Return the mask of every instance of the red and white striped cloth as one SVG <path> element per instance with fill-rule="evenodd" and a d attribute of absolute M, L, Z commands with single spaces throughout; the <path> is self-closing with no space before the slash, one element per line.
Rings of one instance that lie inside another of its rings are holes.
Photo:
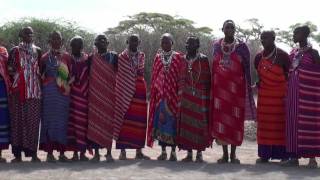
<path fill-rule="evenodd" d="M 184 68 L 183 58 L 181 53 L 176 52 L 172 52 L 174 53 L 170 67 L 168 71 L 165 71 L 164 66 L 161 60 L 161 55 L 159 52 L 156 56 L 154 60 L 152 72 L 150 99 L 149 113 L 149 117 L 147 135 L 147 145 L 152 147 L 154 139 L 153 134 L 153 124 L 154 116 L 156 109 L 160 104 L 161 100 L 165 100 L 169 108 L 177 120 L 179 117 L 179 106 L 180 98 L 179 91 L 180 93 L 183 85 L 182 72 L 181 72 Z"/>
<path fill-rule="evenodd" d="M 116 79 L 116 96 L 115 111 L 114 126 L 114 130 L 113 135 L 115 140 L 117 140 L 124 120 L 124 116 L 128 109 L 134 95 L 135 91 L 136 73 L 139 71 L 144 71 L 144 66 L 145 54 L 142 52 L 138 52 L 138 67 L 135 71 L 131 65 L 132 61 L 132 60 L 129 56 L 129 52 L 126 48 L 119 56 L 118 65 L 118 71 Z"/>

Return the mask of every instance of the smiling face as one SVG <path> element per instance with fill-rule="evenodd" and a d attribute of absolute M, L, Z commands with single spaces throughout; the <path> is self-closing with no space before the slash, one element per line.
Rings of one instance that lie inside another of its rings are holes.
<path fill-rule="evenodd" d="M 234 37 L 235 31 L 235 27 L 234 23 L 230 22 L 226 22 L 223 27 L 223 31 L 225 35 L 225 37 Z"/>

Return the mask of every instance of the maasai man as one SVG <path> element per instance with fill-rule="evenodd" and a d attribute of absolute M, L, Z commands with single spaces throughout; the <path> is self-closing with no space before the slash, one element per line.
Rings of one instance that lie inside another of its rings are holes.
<path fill-rule="evenodd" d="M 277 159 L 286 160 L 288 157 L 286 152 L 285 141 L 285 96 L 287 89 L 287 81 L 289 65 L 290 63 L 288 54 L 275 45 L 275 31 L 263 31 L 260 37 L 264 50 L 255 56 L 255 67 L 257 71 L 259 80 L 256 84 L 258 91 L 257 123 L 257 133 L 258 153 L 259 159 L 255 162 L 260 163 L 265 163 L 269 161 L 269 159 Z"/>
<path fill-rule="evenodd" d="M 87 138 L 88 116 L 88 91 L 89 83 L 88 85 L 89 75 L 89 65 L 88 56 L 86 53 L 82 52 L 84 43 L 83 38 L 79 36 L 76 36 L 71 39 L 70 46 L 72 51 L 71 58 L 71 74 L 74 80 L 71 85 L 70 96 L 70 111 L 68 127 L 68 147 L 74 150 L 74 152 L 72 160 L 75 161 L 79 160 L 82 161 L 87 161 L 88 159 L 85 154 L 87 147 Z M 78 153 L 78 152 L 80 152 L 80 159 Z"/>
<path fill-rule="evenodd" d="M 319 124 L 320 108 L 319 100 L 320 96 L 320 60 L 318 52 L 309 44 L 307 39 L 310 33 L 310 30 L 308 26 L 301 26 L 294 29 L 293 38 L 294 43 L 299 43 L 299 48 L 293 50 L 290 55 L 291 65 L 289 71 L 287 99 L 287 112 L 286 127 L 287 151 L 290 155 L 290 159 L 283 164 L 287 166 L 295 166 L 299 165 L 298 157 L 306 157 L 310 158 L 308 167 L 313 168 L 317 167 L 316 157 L 320 155 L 320 140 L 319 138 L 320 128 Z"/>
<path fill-rule="evenodd" d="M 140 39 L 138 35 L 135 34 L 128 37 L 127 42 L 127 48 L 119 56 L 118 72 L 116 82 L 116 96 L 114 136 L 117 142 L 116 144 L 116 148 L 121 150 L 119 160 L 126 160 L 126 153 L 125 149 L 136 149 L 136 159 L 150 159 L 143 154 L 141 149 L 145 146 L 145 142 L 147 123 L 147 113 L 146 90 L 146 83 L 144 79 L 144 60 L 145 56 L 143 52 L 139 51 L 138 47 L 140 43 Z"/>
<path fill-rule="evenodd" d="M 203 54 L 198 52 L 200 45 L 200 41 L 198 37 L 194 36 L 188 36 L 186 43 L 186 47 L 187 53 L 184 58 L 185 62 L 186 69 L 184 70 L 185 82 L 182 90 L 181 109 L 181 116 L 178 123 L 177 143 L 180 148 L 188 151 L 187 156 L 181 161 L 188 162 L 192 161 L 192 149 L 197 150 L 196 162 L 203 162 L 202 153 L 206 147 L 211 146 L 212 139 L 209 133 L 209 114 L 211 79 L 210 68 L 208 58 Z"/>
<path fill-rule="evenodd" d="M 115 95 L 116 75 L 118 63 L 118 54 L 107 50 L 109 43 L 107 38 L 103 33 L 95 38 L 95 45 L 98 51 L 98 52 L 89 57 L 91 63 L 89 81 L 88 108 L 89 106 L 88 119 L 88 131 L 87 136 L 90 141 L 92 141 L 92 145 L 95 150 L 95 155 L 93 161 L 100 161 L 99 148 L 107 148 L 107 152 L 106 159 L 107 162 L 112 162 L 113 158 L 111 154 L 112 143 L 113 137 L 113 130 L 115 99 Z"/>
<path fill-rule="evenodd" d="M 236 158 L 236 146 L 240 146 L 242 144 L 244 131 L 244 121 L 246 118 L 246 103 L 248 106 L 249 110 L 247 111 L 251 117 L 247 117 L 250 119 L 255 119 L 255 106 L 252 94 L 250 68 L 250 54 L 247 45 L 234 37 L 235 31 L 235 24 L 231 19 L 224 22 L 222 30 L 223 30 L 225 37 L 215 42 L 213 46 L 213 58 L 211 92 L 212 96 L 211 103 L 211 115 L 212 121 L 211 132 L 213 137 L 217 139 L 218 144 L 222 144 L 223 152 L 222 158 L 218 160 L 218 163 L 226 163 L 229 161 L 228 144 L 231 144 L 231 150 L 230 159 L 231 163 L 240 163 L 240 160 Z"/>
<path fill-rule="evenodd" d="M 0 162 L 6 162 L 6 161 L 2 156 L 2 150 L 7 149 L 9 148 L 10 136 L 9 131 L 10 123 L 8 103 L 8 97 L 9 87 L 11 87 L 11 83 L 7 67 L 8 54 L 7 49 L 0 44 Z"/>
<path fill-rule="evenodd" d="M 161 48 L 156 55 L 153 64 L 151 83 L 151 85 L 149 115 L 148 130 L 148 146 L 152 147 L 154 139 L 157 139 L 162 149 L 161 155 L 156 159 L 161 160 L 167 160 L 166 146 L 171 146 L 172 150 L 169 160 L 173 162 L 177 160 L 175 149 L 176 150 L 177 121 L 180 113 L 179 106 L 180 98 L 179 91 L 181 91 L 182 80 L 181 79 L 181 71 L 184 67 L 183 58 L 181 54 L 173 50 L 172 51 L 173 41 L 172 34 L 166 33 L 161 36 Z"/>
<path fill-rule="evenodd" d="M 49 36 L 49 40 L 50 50 L 41 57 L 41 62 L 42 84 L 43 99 L 42 100 L 42 115 L 40 137 L 40 145 L 39 149 L 47 152 L 46 162 L 55 162 L 56 160 L 52 152 L 56 150 L 60 153 L 59 157 L 59 161 L 64 162 L 68 161 L 67 157 L 64 154 L 67 143 L 67 128 L 69 116 L 70 91 L 71 75 L 70 76 L 71 60 L 70 55 L 66 51 L 62 50 L 63 39 L 61 33 L 58 31 L 53 31 Z"/>
<path fill-rule="evenodd" d="M 10 95 L 9 106 L 11 119 L 10 123 L 11 129 L 11 139 L 12 151 L 15 157 L 11 162 L 22 162 L 21 152 L 23 151 L 27 157 L 31 156 L 33 162 L 40 162 L 37 156 L 39 129 L 41 106 L 41 81 L 40 77 L 39 64 L 41 56 L 41 49 L 33 44 L 33 29 L 30 27 L 25 27 L 20 31 L 19 36 L 22 40 L 20 44 L 12 49 L 9 54 L 8 65 L 8 69 L 13 83 L 10 89 Z"/>

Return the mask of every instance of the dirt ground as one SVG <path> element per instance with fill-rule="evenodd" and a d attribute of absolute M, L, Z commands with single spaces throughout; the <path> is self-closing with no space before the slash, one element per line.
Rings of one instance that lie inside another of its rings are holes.
<path fill-rule="evenodd" d="M 68 180 L 103 180 L 128 180 L 126 179 L 135 180 L 162 180 L 167 179 L 182 180 L 197 180 L 208 179 L 231 180 L 254 179 L 268 180 L 289 179 L 320 179 L 320 169 L 309 169 L 305 167 L 307 161 L 302 159 L 300 167 L 281 167 L 276 160 L 270 164 L 256 165 L 255 161 L 257 157 L 257 146 L 255 142 L 251 141 L 245 141 L 241 147 L 237 151 L 238 157 L 241 161 L 241 165 L 229 164 L 217 164 L 216 161 L 221 155 L 221 147 L 214 144 L 213 147 L 206 150 L 203 155 L 205 163 L 187 163 L 183 162 L 155 161 L 160 152 L 160 147 L 148 148 L 144 150 L 145 154 L 151 157 L 153 160 L 143 160 L 139 161 L 131 159 L 124 161 L 117 160 L 119 155 L 119 150 L 113 150 L 113 155 L 116 161 L 112 163 L 106 163 L 103 156 L 102 161 L 98 163 L 89 162 L 55 163 L 31 163 L 29 162 L 0 164 L 0 180 L 47 180 L 51 179 Z M 13 157 L 8 151 L 4 151 L 3 154 L 9 162 Z M 179 161 L 187 154 L 183 150 L 177 153 Z M 136 151 L 128 151 L 128 157 L 133 158 Z M 41 152 L 39 154 L 42 161 L 45 161 L 45 153 Z M 101 152 L 102 156 L 105 151 Z M 71 157 L 70 153 L 66 154 Z M 26 161 L 31 160 L 27 158 Z"/>

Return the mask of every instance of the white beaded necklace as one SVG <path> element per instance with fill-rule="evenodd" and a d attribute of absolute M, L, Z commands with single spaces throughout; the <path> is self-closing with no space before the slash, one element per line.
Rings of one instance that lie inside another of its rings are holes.
<path fill-rule="evenodd" d="M 160 52 L 160 56 L 165 72 L 167 72 L 169 70 L 172 60 L 174 53 L 171 49 L 169 52 L 166 52 L 162 50 Z"/>
<path fill-rule="evenodd" d="M 292 65 L 292 69 L 294 70 L 298 67 L 300 63 L 304 53 L 313 47 L 309 44 L 308 45 L 304 47 L 300 47 L 296 52 L 293 59 Z"/>
<path fill-rule="evenodd" d="M 263 56 L 263 52 L 262 55 L 262 59 L 266 59 L 267 60 L 273 57 L 271 64 L 267 65 L 264 65 L 263 68 L 264 70 L 269 71 L 276 62 L 278 52 L 276 51 L 278 51 L 276 46 L 275 46 L 271 53 L 266 56 Z"/>
<path fill-rule="evenodd" d="M 220 64 L 220 66 L 224 69 L 230 66 L 231 65 L 231 61 L 230 57 L 231 53 L 232 53 L 236 50 L 237 42 L 235 38 L 232 43 L 228 44 L 225 41 L 225 39 L 222 39 L 220 44 L 221 46 L 221 50 L 223 54 L 223 56 L 219 64 Z M 225 49 L 226 47 L 228 50 L 227 52 Z"/>
<path fill-rule="evenodd" d="M 128 53 L 131 69 L 132 73 L 133 72 L 135 76 L 137 76 L 137 72 L 139 67 L 139 59 L 138 54 L 139 56 L 139 51 L 133 52 L 129 50 L 128 49 Z"/>

